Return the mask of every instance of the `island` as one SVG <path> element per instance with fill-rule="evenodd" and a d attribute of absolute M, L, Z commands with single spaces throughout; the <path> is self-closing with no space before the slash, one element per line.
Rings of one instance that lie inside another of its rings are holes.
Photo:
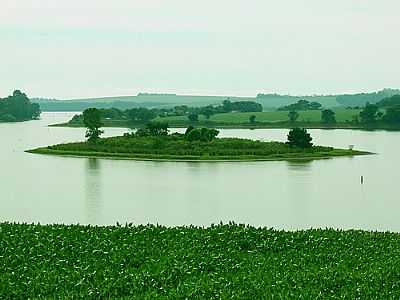
<path fill-rule="evenodd" d="M 188 127 L 185 133 L 169 133 L 168 124 L 157 122 L 148 123 L 145 127 L 134 132 L 115 137 L 101 138 L 102 130 L 100 130 L 101 123 L 99 110 L 93 108 L 84 111 L 84 120 L 87 127 L 86 142 L 59 144 L 26 151 L 32 153 L 84 157 L 96 157 L 141 160 L 174 161 L 258 161 L 281 160 L 302 160 L 319 159 L 342 156 L 350 156 L 370 154 L 369 152 L 346 149 L 336 149 L 332 147 L 316 146 L 312 144 L 312 138 L 305 128 L 295 128 L 289 131 L 287 142 L 265 141 L 236 138 L 218 138 L 219 131 L 211 128 L 196 128 L 192 126 Z"/>

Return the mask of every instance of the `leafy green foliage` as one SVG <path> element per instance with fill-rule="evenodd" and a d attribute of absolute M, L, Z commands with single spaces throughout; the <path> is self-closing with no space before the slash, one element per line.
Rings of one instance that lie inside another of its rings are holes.
<path fill-rule="evenodd" d="M 238 101 L 232 102 L 228 99 L 227 99 L 223 101 L 222 106 L 223 107 L 216 107 L 216 112 L 230 112 L 234 111 L 241 112 L 261 112 L 263 109 L 262 105 L 256 102 L 252 101 Z"/>
<path fill-rule="evenodd" d="M 395 105 L 387 108 L 386 113 L 383 118 L 384 121 L 390 123 L 395 123 L 400 124 L 400 103 L 399 105 Z"/>
<path fill-rule="evenodd" d="M 278 111 L 295 111 L 299 110 L 303 111 L 310 110 L 317 110 L 321 109 L 322 105 L 320 103 L 316 102 L 310 102 L 306 100 L 299 100 L 298 102 L 285 106 L 278 108 Z"/>
<path fill-rule="evenodd" d="M 39 118 L 41 113 L 39 105 L 36 103 L 31 103 L 27 95 L 18 90 L 14 91 L 12 96 L 8 96 L 8 97 L 4 99 L 0 99 L 0 121 L 13 122 L 30 120 Z"/>
<path fill-rule="evenodd" d="M 336 123 L 335 112 L 333 110 L 329 109 L 326 109 L 321 111 L 321 122 L 324 123 L 328 124 L 332 124 Z"/>
<path fill-rule="evenodd" d="M 87 129 L 85 137 L 88 138 L 89 143 L 90 142 L 96 142 L 99 138 L 103 131 L 99 129 L 102 125 L 101 118 L 101 113 L 98 109 L 94 108 L 88 108 L 90 109 L 86 109 L 83 113 L 83 122 Z"/>
<path fill-rule="evenodd" d="M 253 124 L 256 122 L 256 116 L 255 115 L 251 115 L 249 118 L 249 122 Z"/>
<path fill-rule="evenodd" d="M 219 131 L 215 129 L 211 128 L 189 128 L 186 130 L 185 137 L 186 139 L 191 142 L 198 141 L 206 142 L 210 142 L 216 138 L 219 133 Z"/>
<path fill-rule="evenodd" d="M 387 233 L 323 229 L 289 232 L 233 224 L 225 225 L 214 225 L 207 228 L 194 227 L 132 226 L 115 226 L 101 227 L 70 225 L 34 225 L 2 223 L 0 227 L 0 299 L 206 299 L 262 299 L 266 298 L 277 299 L 400 299 L 399 269 L 400 265 L 400 235 L 395 233 Z"/>
<path fill-rule="evenodd" d="M 289 131 L 287 144 L 291 146 L 295 146 L 301 148 L 311 148 L 313 144 L 312 143 L 312 138 L 305 128 L 294 128 Z"/>
<path fill-rule="evenodd" d="M 197 122 L 198 120 L 198 114 L 194 113 L 190 113 L 188 116 L 188 118 L 190 121 L 191 122 Z"/>
<path fill-rule="evenodd" d="M 343 155 L 349 155 L 348 151 L 319 146 L 301 148 L 292 146 L 288 144 L 279 142 L 266 142 L 235 138 L 212 138 L 218 131 L 211 129 L 192 129 L 186 136 L 183 134 L 175 134 L 156 136 L 140 136 L 136 134 L 117 137 L 113 137 L 100 139 L 95 143 L 75 143 L 61 144 L 47 147 L 43 153 L 68 154 L 81 155 L 127 157 L 158 159 L 168 159 L 197 160 L 202 159 L 213 160 L 227 159 L 231 160 L 250 159 L 279 159 L 325 157 Z M 195 138 L 187 139 L 193 132 L 196 134 Z M 351 155 L 357 153 L 352 150 Z"/>
<path fill-rule="evenodd" d="M 378 116 L 379 108 L 377 105 L 367 103 L 364 109 L 360 112 L 359 117 L 360 115 L 361 122 L 366 123 L 373 123 L 377 120 Z"/>
<path fill-rule="evenodd" d="M 295 122 L 299 117 L 299 113 L 296 111 L 290 111 L 288 114 L 289 121 L 291 122 Z"/>
<path fill-rule="evenodd" d="M 125 111 L 125 114 L 128 115 L 129 119 L 134 122 L 147 122 L 155 118 L 158 114 L 158 110 L 153 109 L 149 109 L 142 107 L 140 108 L 136 108 L 130 109 Z"/>
<path fill-rule="evenodd" d="M 390 107 L 400 105 L 400 94 L 398 94 L 396 95 L 392 95 L 394 96 L 383 99 L 376 104 L 380 107 Z M 400 93 L 400 91 L 398 92 Z"/>

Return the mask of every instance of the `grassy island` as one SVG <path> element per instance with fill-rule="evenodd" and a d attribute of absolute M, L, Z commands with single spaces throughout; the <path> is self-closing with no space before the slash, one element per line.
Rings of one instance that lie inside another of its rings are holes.
<path fill-rule="evenodd" d="M 102 227 L 71 225 L 37 225 L 0 223 L 0 299 L 251 299 L 400 299 L 399 271 L 400 267 L 400 235 L 396 233 L 386 233 L 349 230 L 320 229 L 290 232 L 232 224 L 211 226 L 206 228 L 194 227 L 132 226 L 128 225 Z"/>
<path fill-rule="evenodd" d="M 284 160 L 317 159 L 341 156 L 349 156 L 367 154 L 367 152 L 352 150 L 336 149 L 331 147 L 313 146 L 306 148 L 297 147 L 281 142 L 266 142 L 235 138 L 214 138 L 208 141 L 200 140 L 190 140 L 183 134 L 176 134 L 157 136 L 145 136 L 129 135 L 99 139 L 95 143 L 91 142 L 84 142 L 61 144 L 27 151 L 31 153 L 74 156 L 91 157 L 117 158 L 124 159 L 149 160 L 194 161 L 241 161 L 264 160 Z"/>

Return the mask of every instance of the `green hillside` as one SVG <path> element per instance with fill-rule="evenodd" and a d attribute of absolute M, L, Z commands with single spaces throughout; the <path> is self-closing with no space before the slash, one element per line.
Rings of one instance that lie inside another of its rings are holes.
<path fill-rule="evenodd" d="M 217 122 L 236 123 L 248 123 L 250 115 L 255 115 L 258 122 L 276 122 L 287 121 L 289 120 L 287 111 L 272 111 L 270 112 L 231 113 L 216 114 L 210 117 L 209 121 Z M 352 109 L 344 109 L 334 109 L 336 114 L 336 118 L 337 122 L 341 122 L 352 121 L 354 116 L 358 116 L 360 110 Z M 317 110 L 311 111 L 298 111 L 299 115 L 298 122 L 320 122 L 321 118 L 321 111 Z M 155 120 L 169 122 L 173 123 L 175 121 L 186 121 L 188 120 L 187 116 L 174 116 L 170 117 L 166 117 L 162 118 L 159 117 Z M 206 119 L 203 115 L 199 115 L 199 121 L 205 121 Z"/>

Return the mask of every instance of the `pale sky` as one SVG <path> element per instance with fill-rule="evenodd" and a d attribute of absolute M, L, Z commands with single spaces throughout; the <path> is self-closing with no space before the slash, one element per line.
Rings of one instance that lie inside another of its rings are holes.
<path fill-rule="evenodd" d="M 21 89 L 32 97 L 76 98 L 104 96 L 131 95 L 141 92 L 158 92 L 188 94 L 253 96 L 261 92 L 299 95 L 361 92 L 386 88 L 400 88 L 400 17 L 400 0 L 241 0 L 0 0 L 0 97 L 8 95 L 15 89 Z"/>

